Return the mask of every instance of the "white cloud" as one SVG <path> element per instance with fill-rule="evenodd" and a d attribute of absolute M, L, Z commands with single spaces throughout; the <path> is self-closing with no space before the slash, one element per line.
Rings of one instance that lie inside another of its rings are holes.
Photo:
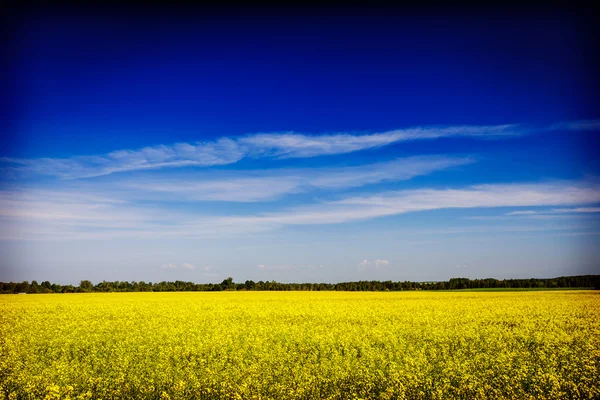
<path fill-rule="evenodd" d="M 236 142 L 227 138 L 222 138 L 212 142 L 199 142 L 193 145 L 185 143 L 179 143 L 172 145 L 162 145 L 134 150 L 119 150 L 100 156 L 77 156 L 61 159 L 55 158 L 21 159 L 2 157 L 0 162 L 16 165 L 13 169 L 37 174 L 55 176 L 61 179 L 71 179 L 95 177 L 119 172 L 166 168 L 170 167 L 227 165 L 239 161 L 245 155 Z"/>
<path fill-rule="evenodd" d="M 552 213 L 600 213 L 600 207 L 580 207 L 576 208 L 570 208 L 554 209 L 553 208 Z"/>
<path fill-rule="evenodd" d="M 524 210 L 508 212 L 502 215 L 472 216 L 465 217 L 466 219 L 487 221 L 502 220 L 514 220 L 515 218 L 538 219 L 568 219 L 573 220 L 577 218 L 590 218 L 584 214 L 600 213 L 600 207 L 577 207 L 575 208 L 557 208 L 549 210 Z"/>
<path fill-rule="evenodd" d="M 383 146 L 403 141 L 430 139 L 458 136 L 479 137 L 513 136 L 521 134 L 519 125 L 513 124 L 511 125 L 479 126 L 454 126 L 420 127 L 389 131 L 374 134 L 360 135 L 343 133 L 339 134 L 314 136 L 292 133 L 268 134 L 259 134 L 241 138 L 238 142 L 249 147 L 251 156 L 264 156 L 282 158 L 305 157 L 312 157 L 322 155 L 341 154 Z"/>
<path fill-rule="evenodd" d="M 537 214 L 537 211 L 528 210 L 526 211 L 516 211 L 510 212 L 506 214 L 507 216 L 526 215 L 532 215 Z"/>
<path fill-rule="evenodd" d="M 135 150 L 128 149 L 116 150 L 103 155 L 74 156 L 67 158 L 49 158 L 27 159 L 0 157 L 0 163 L 8 165 L 1 168 L 3 174 L 14 176 L 19 172 L 53 176 L 63 179 L 72 179 L 96 177 L 121 172 L 192 166 L 204 167 L 233 164 L 245 158 L 296 158 L 340 154 L 375 148 L 405 141 L 434 139 L 448 137 L 467 137 L 487 139 L 518 136 L 532 131 L 563 130 L 579 131 L 600 129 L 600 120 L 562 122 L 546 127 L 528 127 L 518 124 L 513 124 L 482 126 L 464 125 L 458 126 L 432 126 L 416 127 L 368 134 L 343 133 L 319 135 L 300 134 L 295 132 L 263 133 L 231 138 L 224 137 L 211 141 L 150 146 Z"/>
<path fill-rule="evenodd" d="M 388 266 L 390 264 L 388 260 L 376 259 L 375 262 L 376 267 Z"/>
<path fill-rule="evenodd" d="M 358 265 L 359 269 L 365 271 L 363 270 L 374 269 L 378 269 L 384 267 L 386 267 L 390 265 L 390 261 L 383 259 L 376 259 L 372 261 L 366 259 L 361 261 Z"/>
<path fill-rule="evenodd" d="M 196 265 L 189 263 L 183 263 L 179 268 L 176 264 L 170 263 L 166 264 L 162 264 L 161 269 L 178 270 L 186 270 L 191 271 L 196 269 Z"/>
<path fill-rule="evenodd" d="M 277 212 L 248 217 L 237 217 L 232 220 L 241 223 L 249 223 L 255 225 L 300 225 L 341 223 L 414 212 L 452 208 L 482 208 L 520 206 L 579 205 L 600 203 L 600 186 L 568 182 L 553 183 L 523 184 L 508 185 L 500 184 L 471 186 L 465 189 L 429 189 L 409 190 L 383 193 L 379 195 L 348 197 L 342 200 L 310 205 Z"/>
<path fill-rule="evenodd" d="M 118 185 L 123 188 L 122 195 L 134 198 L 150 199 L 154 195 L 162 200 L 185 201 L 221 201 L 252 202 L 274 200 L 284 195 L 315 190 L 337 190 L 384 182 L 405 180 L 453 167 L 470 164 L 476 160 L 472 157 L 422 156 L 418 156 L 359 166 L 336 168 L 267 170 L 247 172 L 212 171 L 210 175 L 202 173 L 188 174 L 184 177 L 154 178 L 138 178 L 134 181 L 122 181 Z"/>
<path fill-rule="evenodd" d="M 18 191 L 0 192 L 0 240 L 71 240 L 130 237 L 141 238 L 192 237 L 198 238 L 232 236 L 250 234 L 292 225 L 328 224 L 350 222 L 406 213 L 452 208 L 527 207 L 544 206 L 561 206 L 555 210 L 574 212 L 592 211 L 598 209 L 594 205 L 600 203 L 600 185 L 582 182 L 555 182 L 511 185 L 481 185 L 457 189 L 424 189 L 387 192 L 366 196 L 353 196 L 327 202 L 263 213 L 257 212 L 241 215 L 206 216 L 194 209 L 185 209 L 176 212 L 167 207 L 115 202 L 111 198 L 103 202 L 96 197 L 69 201 L 69 193 L 61 195 L 55 194 L 46 199 L 36 198 L 36 191 Z"/>
<path fill-rule="evenodd" d="M 331 202 L 322 207 L 305 208 L 291 215 L 282 215 L 281 218 L 286 220 L 290 223 L 316 223 L 318 218 L 323 224 L 327 220 L 332 223 L 413 212 L 450 208 L 481 208 L 519 206 L 577 205 L 600 203 L 600 185 L 569 182 L 557 182 L 555 183 L 518 184 L 495 184 L 471 186 L 465 189 L 427 189 L 409 190 L 385 193 L 380 195 L 360 197 L 350 197 L 337 201 Z"/>
<path fill-rule="evenodd" d="M 329 135 L 309 135 L 294 133 L 272 133 L 248 135 L 243 137 L 221 138 L 211 142 L 181 143 L 152 146 L 134 150 L 117 150 L 104 155 L 90 156 L 76 156 L 68 158 L 52 158 L 24 159 L 1 157 L 0 162 L 11 165 L 3 168 L 12 173 L 19 171 L 52 176 L 64 179 L 91 178 L 120 172 L 189 166 L 198 166 L 202 167 L 232 164 L 244 158 L 296 158 L 349 153 L 384 146 L 403 141 L 433 139 L 444 137 L 458 137 L 492 138 L 520 135 L 522 131 L 519 125 L 497 125 L 493 126 L 454 126 L 420 127 L 369 134 L 352 134 L 344 133 Z"/>
<path fill-rule="evenodd" d="M 574 214 L 589 213 L 600 213 L 600 207 L 577 207 L 575 208 L 563 208 L 548 210 L 536 211 L 532 210 L 522 211 L 516 211 L 510 212 L 504 215 L 511 216 L 517 216 L 521 215 L 530 216 L 540 217 L 545 216 L 555 216 L 551 214 L 569 214 L 576 213 Z"/>

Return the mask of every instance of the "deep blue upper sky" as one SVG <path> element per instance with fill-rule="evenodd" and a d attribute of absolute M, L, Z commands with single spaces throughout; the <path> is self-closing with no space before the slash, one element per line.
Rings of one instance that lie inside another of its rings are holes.
<path fill-rule="evenodd" d="M 245 17 L 217 13 L 202 17 L 116 16 L 41 16 L 25 19 L 17 32 L 17 47 L 15 88 L 17 111 L 13 116 L 17 143 L 8 150 L 13 154 L 36 156 L 64 156 L 88 147 L 100 152 L 163 143 L 167 137 L 174 142 L 250 133 L 289 130 L 312 133 L 347 131 L 376 131 L 423 124 L 469 124 L 544 123 L 596 118 L 597 75 L 592 69 L 592 42 L 580 20 L 569 14 L 548 13 L 532 18 L 532 14 L 484 13 L 474 15 L 407 13 L 397 10 L 386 16 L 383 12 L 363 15 L 357 12 L 335 13 L 253 13 Z"/>
<path fill-rule="evenodd" d="M 595 186 L 600 168 L 597 64 L 592 57 L 597 51 L 591 20 L 570 10 L 383 10 L 375 11 L 311 11 L 195 12 L 189 15 L 118 13 L 25 13 L 14 19 L 3 74 L 7 78 L 0 148 L 0 225 L 3 236 L 0 280 L 38 279 L 58 273 L 59 279 L 159 279 L 164 272 L 195 264 L 193 281 L 235 274 L 242 279 L 269 272 L 274 279 L 339 281 L 361 278 L 366 270 L 374 278 L 446 279 L 459 273 L 473 277 L 560 274 L 592 271 L 598 264 Z M 515 201 L 495 187 L 461 201 L 434 196 L 435 207 L 404 210 L 429 201 L 403 194 L 373 215 L 365 216 L 378 200 L 337 220 L 337 201 L 356 201 L 356 196 L 388 196 L 391 191 L 465 189 L 480 184 L 545 184 L 559 180 L 568 181 L 563 186 L 516 190 L 515 196 L 531 202 Z M 485 139 L 469 134 L 452 135 L 340 150 L 345 137 L 322 137 L 340 133 L 361 141 L 364 135 L 414 127 L 496 126 L 519 123 L 519 135 Z M 212 161 L 213 153 L 195 159 L 172 147 L 177 142 L 219 148 L 219 161 Z M 290 141 L 306 142 L 320 139 L 317 149 L 336 148 L 328 152 L 297 153 Z M 435 236 L 447 229 L 466 229 L 470 235 L 458 244 Z M 509 214 L 526 206 L 545 207 L 545 214 L 526 219 Z M 274 148 L 243 140 L 261 132 L 278 143 Z M 549 245 L 561 249 L 548 270 L 542 269 Z M 421 251 L 408 242 L 396 243 L 404 234 L 419 243 L 439 243 Z M 526 247 L 518 236 L 493 236 L 525 231 L 536 235 Z M 321 183 L 321 178 L 358 180 L 342 187 Z M 472 237 L 495 243 L 472 254 Z M 386 163 L 410 157 L 431 157 L 399 167 Z M 78 270 L 88 254 L 98 254 L 88 269 Z M 162 237 L 150 215 L 164 216 Z M 560 229 L 571 229 L 559 247 L 549 237 L 565 234 Z M 320 226 L 304 210 L 326 214 Z M 392 269 L 407 263 L 421 265 L 421 269 Z M 266 220 L 221 220 L 232 215 Z M 308 255 L 316 243 L 335 242 Z M 206 225 L 219 234 L 196 233 Z M 222 137 L 236 148 L 221 149 Z M 567 193 L 571 186 L 593 191 Z M 439 268 L 448 261 L 460 271 Z M 557 191 L 566 193 L 560 200 L 549 195 Z M 149 248 L 169 255 L 150 256 Z M 276 136 L 291 131 L 305 136 Z M 151 156 L 139 150 L 152 145 Z M 123 150 L 118 160 L 108 154 Z M 493 204 L 476 196 L 492 196 Z M 401 207 L 390 215 L 386 207 Z M 386 239 L 378 238 L 384 224 Z M 199 246 L 194 234 L 205 238 Z M 355 240 L 352 253 L 345 246 Z M 123 242 L 108 244 L 121 235 Z"/>

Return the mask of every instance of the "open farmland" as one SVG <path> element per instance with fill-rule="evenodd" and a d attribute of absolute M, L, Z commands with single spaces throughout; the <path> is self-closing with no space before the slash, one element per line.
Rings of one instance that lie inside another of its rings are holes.
<path fill-rule="evenodd" d="M 429 399 L 454 398 L 600 398 L 600 292 L 588 291 L 558 291 L 554 292 L 399 292 L 373 293 L 319 292 L 130 293 L 0 296 L 0 395 L 9 399 L 110 398 L 171 399 L 198 398 L 278 399 L 293 398 L 418 398 Z"/>

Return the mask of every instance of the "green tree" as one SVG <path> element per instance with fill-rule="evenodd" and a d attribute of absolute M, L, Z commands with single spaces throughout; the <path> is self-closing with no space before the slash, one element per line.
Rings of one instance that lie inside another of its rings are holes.
<path fill-rule="evenodd" d="M 233 289 L 235 288 L 235 286 L 233 282 L 233 278 L 231 277 L 229 277 L 226 279 L 222 281 L 221 286 L 224 290 Z"/>
<path fill-rule="evenodd" d="M 84 292 L 88 292 L 92 291 L 93 287 L 93 285 L 91 281 L 87 280 L 81 280 L 80 283 L 79 288 Z"/>
<path fill-rule="evenodd" d="M 37 281 L 35 280 L 34 279 L 31 283 L 30 288 L 30 293 L 38 293 L 42 290 L 41 289 Z"/>

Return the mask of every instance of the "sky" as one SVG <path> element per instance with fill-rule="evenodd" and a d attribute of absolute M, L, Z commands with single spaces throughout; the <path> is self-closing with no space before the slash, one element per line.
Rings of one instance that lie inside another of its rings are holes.
<path fill-rule="evenodd" d="M 456 277 L 537 278 L 600 273 L 600 122 L 597 46 L 590 21 L 578 13 L 549 9 L 545 11 L 385 10 L 378 12 L 264 9 L 253 12 L 197 11 L 192 14 L 60 12 L 21 13 L 11 24 L 1 67 L 5 91 L 0 97 L 0 281 L 47 280 L 64 284 L 90 280 L 219 282 L 230 276 L 236 281 L 337 282 L 365 280 L 434 281 Z"/>

